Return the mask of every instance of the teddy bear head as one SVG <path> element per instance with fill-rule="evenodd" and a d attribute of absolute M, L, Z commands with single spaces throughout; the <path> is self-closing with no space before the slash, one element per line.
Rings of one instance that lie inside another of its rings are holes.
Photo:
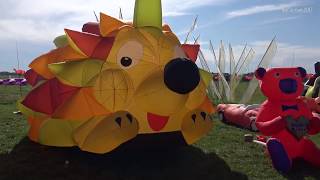
<path fill-rule="evenodd" d="M 306 76 L 306 71 L 304 68 L 300 67 L 296 67 L 294 68 L 272 68 L 267 70 L 263 68 L 258 68 L 255 72 L 255 74 L 256 78 L 260 80 L 260 86 L 261 90 L 266 97 L 270 100 L 279 101 L 287 100 L 291 100 L 296 98 L 301 95 L 304 87 L 303 84 L 303 80 Z"/>

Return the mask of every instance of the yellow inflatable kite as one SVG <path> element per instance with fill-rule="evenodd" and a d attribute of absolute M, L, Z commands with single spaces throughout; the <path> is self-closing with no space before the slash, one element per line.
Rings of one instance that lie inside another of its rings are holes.
<path fill-rule="evenodd" d="M 30 125 L 29 136 L 31 140 L 50 146 L 78 146 L 81 150 L 97 153 L 107 153 L 124 143 L 139 136 L 162 135 L 170 133 L 179 133 L 186 143 L 192 144 L 207 133 L 212 127 L 209 114 L 215 112 L 206 94 L 206 89 L 211 78 L 211 74 L 198 68 L 195 63 L 199 49 L 199 45 L 181 44 L 168 25 L 162 25 L 161 0 L 136 0 L 134 18 L 133 23 L 126 23 L 122 21 L 101 13 L 99 23 L 88 23 L 83 26 L 82 32 L 65 29 L 65 35 L 57 37 L 54 41 L 57 48 L 37 58 L 28 66 L 32 69 L 26 73 L 27 80 L 33 87 L 32 91 L 19 103 L 19 108 L 27 117 Z"/>

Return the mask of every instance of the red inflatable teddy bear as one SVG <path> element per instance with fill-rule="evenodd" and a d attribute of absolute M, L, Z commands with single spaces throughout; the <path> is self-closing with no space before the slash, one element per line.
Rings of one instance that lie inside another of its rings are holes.
<path fill-rule="evenodd" d="M 307 138 L 307 134 L 314 135 L 320 131 L 320 119 L 314 116 L 302 99 L 298 98 L 301 94 L 303 90 L 303 79 L 306 75 L 305 69 L 298 67 L 296 68 L 272 68 L 267 71 L 263 68 L 256 69 L 255 76 L 260 80 L 260 87 L 267 100 L 262 105 L 261 110 L 258 115 L 256 121 L 256 125 L 263 135 L 270 136 L 272 137 L 266 143 L 268 152 L 272 161 L 274 168 L 281 172 L 286 173 L 292 168 L 292 161 L 296 158 L 302 158 L 306 161 L 320 168 L 320 151 L 312 141 Z"/>

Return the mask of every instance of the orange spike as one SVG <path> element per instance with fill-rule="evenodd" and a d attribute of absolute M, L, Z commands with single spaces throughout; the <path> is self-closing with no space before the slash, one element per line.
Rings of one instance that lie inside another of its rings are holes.
<path fill-rule="evenodd" d="M 189 58 L 194 62 L 196 62 L 199 50 L 200 50 L 200 45 L 198 44 L 182 44 L 181 47 L 183 49 L 187 56 Z"/>
<path fill-rule="evenodd" d="M 32 117 L 28 117 L 28 122 L 30 126 L 28 134 L 28 137 L 32 140 L 36 142 L 38 142 L 39 135 L 39 131 L 42 124 L 45 120 L 44 119 L 46 118 L 42 119 L 37 119 Z"/>
<path fill-rule="evenodd" d="M 116 30 L 125 25 L 125 23 L 117 19 L 102 13 L 100 13 L 100 34 L 104 37 L 108 36 L 111 32 Z"/>
<path fill-rule="evenodd" d="M 63 104 L 59 107 L 57 109 L 52 116 L 52 117 L 62 119 L 87 119 L 96 116 L 100 116 L 109 114 L 110 112 L 106 110 L 103 106 L 96 101 L 91 88 L 80 88 L 78 92 L 71 97 Z"/>
<path fill-rule="evenodd" d="M 172 32 L 172 31 L 169 25 L 168 24 L 164 24 L 162 28 L 164 30 L 162 31 Z"/>
<path fill-rule="evenodd" d="M 215 112 L 216 112 L 216 108 L 212 103 L 208 97 L 206 97 L 200 108 L 207 112 L 207 113 L 211 114 Z"/>
<path fill-rule="evenodd" d="M 87 57 L 80 54 L 73 50 L 70 46 L 65 46 L 67 47 L 58 48 L 38 57 L 34 60 L 33 59 L 32 63 L 28 66 L 40 75 L 46 79 L 52 79 L 54 76 L 48 68 L 48 64 L 61 62 L 66 61 L 71 61 L 78 60 L 86 58 Z"/>

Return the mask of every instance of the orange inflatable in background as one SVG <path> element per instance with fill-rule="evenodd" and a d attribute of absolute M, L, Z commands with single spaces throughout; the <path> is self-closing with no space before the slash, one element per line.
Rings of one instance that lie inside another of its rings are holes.
<path fill-rule="evenodd" d="M 210 131 L 212 124 L 209 114 L 214 112 L 214 108 L 208 98 L 206 92 L 207 85 L 212 78 L 211 74 L 198 68 L 195 63 L 200 46 L 196 44 L 181 44 L 168 25 L 162 25 L 161 0 L 136 0 L 133 23 L 126 23 L 122 21 L 101 13 L 99 23 L 88 23 L 83 26 L 83 32 L 65 29 L 65 35 L 57 37 L 54 41 L 57 48 L 35 59 L 30 65 L 31 69 L 28 73 L 28 80 L 33 86 L 32 90 L 19 105 L 21 112 L 27 116 L 30 125 L 29 136 L 33 141 L 52 146 L 77 146 L 83 150 L 96 153 L 104 153 L 109 152 L 126 142 L 138 136 L 146 136 L 176 134 L 189 144 L 193 143 Z M 169 137 L 165 142 L 172 141 Z"/>

